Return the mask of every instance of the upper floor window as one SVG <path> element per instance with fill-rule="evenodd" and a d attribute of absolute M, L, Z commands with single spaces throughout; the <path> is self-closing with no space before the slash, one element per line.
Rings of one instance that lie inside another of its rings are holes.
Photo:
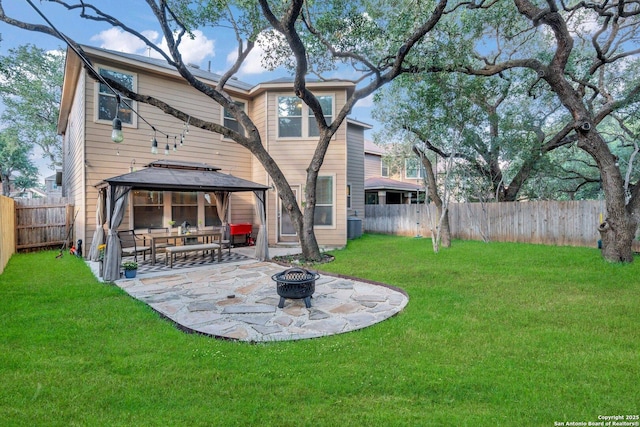
<path fill-rule="evenodd" d="M 278 96 L 278 137 L 283 138 L 289 138 L 312 137 L 319 136 L 319 130 L 313 113 L 301 99 L 295 96 Z M 330 123 L 333 118 L 333 96 L 328 95 L 326 96 L 317 96 L 326 120 Z M 307 116 L 307 120 L 302 119 Z"/>
<path fill-rule="evenodd" d="M 389 167 L 386 161 L 384 160 L 382 160 L 381 165 L 381 176 L 384 177 L 389 177 Z"/>
<path fill-rule="evenodd" d="M 331 123 L 333 120 L 333 96 L 318 96 L 317 98 L 320 103 L 325 120 L 326 123 Z M 309 136 L 319 136 L 319 128 L 312 110 L 309 108 Z"/>
<path fill-rule="evenodd" d="M 116 117 L 116 113 L 123 124 L 135 125 L 135 115 L 130 107 L 134 107 L 133 101 L 127 98 L 121 98 L 122 102 L 118 105 L 116 96 L 108 86 L 102 83 L 98 83 L 97 110 L 97 120 L 110 122 Z M 136 76 L 132 74 L 122 72 L 108 69 L 100 68 L 99 71 L 100 75 L 116 81 L 122 85 L 133 91 L 137 90 L 136 85 Z"/>
<path fill-rule="evenodd" d="M 425 170 L 423 165 L 421 161 L 417 158 L 406 158 L 405 161 L 405 178 L 410 179 L 421 179 L 425 178 Z"/>
<path fill-rule="evenodd" d="M 242 135 L 245 135 L 244 129 L 228 110 L 225 107 L 224 112 L 224 118 L 223 116 L 224 121 L 223 125 L 226 127 L 235 131 Z M 237 101 L 234 101 L 235 105 L 241 110 L 245 111 L 245 103 Z"/>

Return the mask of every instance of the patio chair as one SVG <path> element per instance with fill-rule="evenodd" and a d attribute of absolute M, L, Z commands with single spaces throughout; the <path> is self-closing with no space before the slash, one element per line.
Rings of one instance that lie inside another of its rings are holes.
<path fill-rule="evenodd" d="M 148 234 L 168 234 L 171 230 L 167 227 L 150 227 L 147 231 Z M 156 251 L 160 250 L 162 251 L 166 248 L 171 246 L 175 246 L 175 244 L 167 241 L 167 242 L 156 243 L 155 248 L 156 246 Z"/>
<path fill-rule="evenodd" d="M 121 246 L 121 256 L 133 256 L 135 261 L 137 262 L 137 253 L 143 253 L 143 260 L 146 260 L 146 253 L 151 251 L 151 246 L 144 246 L 144 241 L 141 237 L 137 236 L 134 230 L 123 230 L 118 232 L 118 236 L 120 240 Z"/>
<path fill-rule="evenodd" d="M 217 227 L 215 226 L 204 226 L 203 229 L 206 230 L 212 230 L 216 228 L 221 228 L 222 236 L 220 243 L 222 249 L 228 248 L 229 254 L 231 253 L 231 246 L 232 248 L 231 242 L 228 237 L 229 237 L 228 226 L 222 226 Z M 217 240 L 216 243 L 218 243 Z"/>

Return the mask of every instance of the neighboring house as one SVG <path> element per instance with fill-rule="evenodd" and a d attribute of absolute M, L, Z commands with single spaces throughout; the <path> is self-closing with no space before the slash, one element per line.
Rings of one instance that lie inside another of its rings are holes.
<path fill-rule="evenodd" d="M 62 197 L 62 188 L 61 184 L 62 174 L 61 172 L 56 172 L 56 174 L 51 175 L 45 178 L 45 192 L 47 196 L 52 197 Z"/>
<path fill-rule="evenodd" d="M 16 175 L 12 173 L 9 179 L 9 197 L 15 199 L 26 199 L 41 198 L 46 197 L 45 192 L 38 188 L 32 187 L 24 189 L 23 188 L 19 188 L 15 185 Z"/>
<path fill-rule="evenodd" d="M 399 174 L 390 177 L 389 169 L 384 160 L 385 150 L 381 147 L 366 139 L 364 146 L 365 160 L 365 204 L 403 204 L 416 203 L 420 198 L 420 193 L 425 193 L 424 180 L 424 170 L 417 157 L 405 159 L 405 165 Z"/>
<path fill-rule="evenodd" d="M 271 180 L 263 167 L 248 150 L 218 134 L 194 128 L 152 106 L 131 102 L 134 112 L 124 104 L 118 105 L 115 96 L 91 78 L 77 54 L 68 49 L 67 55 L 58 129 L 63 138 L 63 164 L 62 181 L 63 195 L 80 210 L 75 225 L 76 239 L 82 239 L 89 248 L 95 228 L 98 190 L 106 181 L 125 182 L 126 178 L 116 178 L 142 169 L 152 162 L 162 159 L 174 165 L 181 162 L 211 166 L 213 172 L 228 175 L 266 188 L 266 215 L 269 244 L 298 241 L 288 216 L 284 214 Z M 318 131 L 306 105 L 293 93 L 291 80 L 276 80 L 252 86 L 232 78 L 226 86 L 227 91 L 250 116 L 261 133 L 263 144 L 280 167 L 301 203 L 305 186 L 306 170 L 316 147 Z M 335 134 L 319 174 L 315 232 L 319 245 L 329 247 L 345 246 L 347 238 L 347 218 L 357 212 L 364 212 L 364 132 L 369 125 L 348 119 Z M 216 103 L 188 85 L 176 71 L 162 60 L 90 47 L 83 47 L 94 68 L 138 92 L 156 97 L 195 117 L 237 128 L 239 124 Z M 216 225 L 220 223 L 214 184 L 204 182 L 203 186 L 159 188 L 158 184 L 146 187 L 136 180 L 138 186 L 129 191 L 127 208 L 120 229 L 167 226 L 170 220 L 179 223 L 187 219 L 191 224 Z M 330 122 L 355 88 L 355 82 L 336 80 L 320 82 L 308 82 L 307 86 L 319 99 Z M 252 191 L 231 193 L 228 222 L 258 224 Z M 111 139 L 112 123 L 116 111 L 123 124 L 124 142 L 115 144 Z M 193 74 L 214 86 L 220 76 L 194 67 Z M 158 141 L 158 154 L 151 153 L 153 138 Z M 163 154 L 166 144 L 170 147 L 169 154 Z M 179 143 L 184 134 L 184 144 Z"/>

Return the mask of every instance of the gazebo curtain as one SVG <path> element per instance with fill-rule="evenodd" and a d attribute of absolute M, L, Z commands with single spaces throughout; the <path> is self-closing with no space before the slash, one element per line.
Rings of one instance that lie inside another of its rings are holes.
<path fill-rule="evenodd" d="M 121 251 L 121 245 L 118 237 L 117 230 L 122 222 L 126 210 L 128 199 L 127 195 L 132 188 L 129 186 L 109 186 L 107 196 L 107 217 L 108 227 L 105 256 L 104 261 L 104 281 L 114 281 L 119 279 L 120 275 Z"/>
<path fill-rule="evenodd" d="M 230 197 L 230 193 L 225 191 L 214 191 L 214 196 L 216 200 L 216 206 L 217 212 L 222 224 L 223 230 L 223 239 L 228 240 L 230 237 L 227 223 L 228 219 L 228 210 Z"/>
<path fill-rule="evenodd" d="M 254 204 L 256 216 L 259 220 L 260 224 L 258 233 L 256 238 L 255 257 L 260 260 L 263 261 L 270 259 L 268 251 L 268 236 L 266 228 L 265 191 L 254 191 L 255 199 L 255 204 Z"/>
<path fill-rule="evenodd" d="M 96 228 L 93 235 L 91 249 L 90 247 L 89 258 L 92 261 L 99 261 L 99 246 L 103 244 L 105 239 L 104 236 L 104 225 L 106 220 L 105 209 L 105 189 L 98 190 L 98 196 L 96 210 Z"/>

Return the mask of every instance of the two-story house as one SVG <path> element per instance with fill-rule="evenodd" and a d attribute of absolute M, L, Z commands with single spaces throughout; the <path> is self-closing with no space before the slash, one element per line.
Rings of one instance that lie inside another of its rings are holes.
<path fill-rule="evenodd" d="M 424 196 L 424 168 L 416 156 L 411 156 L 401 160 L 404 165 L 394 174 L 390 173 L 389 168 L 384 159 L 386 153 L 384 148 L 375 144 L 367 139 L 364 144 L 365 178 L 365 204 L 405 204 L 414 203 L 420 199 L 420 193 Z"/>
<path fill-rule="evenodd" d="M 45 192 L 48 197 L 61 197 L 62 193 L 62 187 L 61 189 L 62 179 L 62 172 L 56 172 L 55 174 L 45 177 Z"/>
<path fill-rule="evenodd" d="M 219 190 L 231 193 L 226 222 L 260 223 L 254 208 L 254 197 L 251 190 L 261 189 L 265 195 L 266 228 L 270 245 L 298 241 L 288 216 L 284 213 L 268 173 L 247 149 L 221 135 L 193 127 L 149 105 L 126 100 L 122 103 L 103 85 L 91 78 L 79 56 L 69 49 L 67 55 L 58 129 L 63 138 L 63 194 L 76 206 L 75 238 L 84 240 L 86 247 L 90 246 L 94 230 L 99 227 L 96 211 L 99 191 L 107 182 L 128 184 L 127 205 L 120 228 L 164 227 L 172 221 L 188 220 L 191 224 L 214 225 L 221 223 L 215 192 Z M 307 106 L 293 93 L 291 80 L 284 79 L 251 85 L 232 78 L 225 89 L 248 114 L 259 129 L 264 146 L 279 165 L 301 204 L 308 164 L 316 147 L 318 130 Z M 364 212 L 364 132 L 368 125 L 348 119 L 334 136 L 319 174 L 315 232 L 320 246 L 344 247 L 347 237 L 347 218 L 356 211 Z M 238 123 L 216 103 L 187 84 L 175 70 L 162 60 L 90 47 L 83 48 L 97 71 L 138 92 L 154 96 L 195 117 L 238 129 Z M 320 100 L 329 122 L 355 89 L 355 82 L 336 80 L 306 84 Z M 172 182 L 173 176 L 165 171 L 144 178 L 139 172 L 154 161 L 156 166 L 173 168 L 182 163 L 206 173 L 202 179 L 194 173 L 188 180 Z M 215 85 L 220 76 L 195 67 L 192 73 L 205 82 Z M 122 122 L 123 142 L 112 142 L 112 122 L 116 115 Z M 230 188 L 218 183 L 218 178 L 234 183 Z"/>

